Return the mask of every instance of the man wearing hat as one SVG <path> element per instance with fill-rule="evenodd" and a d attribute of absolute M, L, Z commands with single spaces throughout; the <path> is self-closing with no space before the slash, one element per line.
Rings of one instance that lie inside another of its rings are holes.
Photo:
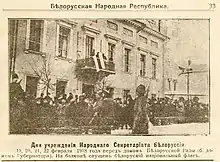
<path fill-rule="evenodd" d="M 15 72 L 13 75 L 12 73 L 12 81 L 9 86 L 9 90 L 10 106 L 10 133 L 14 133 L 17 134 L 22 132 L 22 129 L 24 125 L 24 117 L 26 112 L 25 111 L 25 106 L 24 102 L 25 94 L 20 84 L 20 82 L 18 82 L 18 76 Z"/>
<path fill-rule="evenodd" d="M 108 89 L 104 90 L 103 91 L 103 97 L 100 101 L 96 108 L 97 112 L 96 111 L 95 116 L 97 116 L 100 121 L 97 123 L 101 123 L 98 125 L 101 126 L 104 131 L 107 131 L 107 133 L 111 133 L 111 127 L 115 126 L 114 125 L 115 119 L 115 114 L 116 104 L 114 100 L 112 99 L 112 95 Z"/>
<path fill-rule="evenodd" d="M 149 121 L 148 114 L 147 103 L 147 99 L 145 95 L 146 90 L 144 85 L 141 84 L 137 87 L 136 92 L 137 96 L 134 107 L 134 119 L 133 123 L 132 134 L 148 134 L 148 125 Z"/>
<path fill-rule="evenodd" d="M 24 92 L 20 84 L 20 82 L 18 82 L 18 78 L 19 79 L 17 74 L 15 73 L 13 74 L 12 75 L 12 82 L 10 84 L 10 99 L 15 100 L 24 99 Z"/>

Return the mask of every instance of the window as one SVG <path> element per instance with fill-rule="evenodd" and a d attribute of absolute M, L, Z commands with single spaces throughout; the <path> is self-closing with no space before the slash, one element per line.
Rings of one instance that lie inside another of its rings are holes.
<path fill-rule="evenodd" d="M 124 68 L 125 72 L 129 72 L 129 68 L 130 54 L 131 50 L 126 48 L 125 49 L 125 58 L 124 56 L 125 62 L 125 68 L 124 66 L 125 70 Z"/>
<path fill-rule="evenodd" d="M 158 43 L 156 42 L 151 40 L 151 46 L 155 48 L 158 48 Z"/>
<path fill-rule="evenodd" d="M 141 44 L 142 43 L 147 44 L 147 40 L 148 42 L 147 38 L 143 37 L 144 36 L 139 36 Z"/>
<path fill-rule="evenodd" d="M 43 20 L 30 20 L 30 28 L 29 43 L 29 49 L 35 51 L 40 52 L 41 48 L 42 35 L 43 31 Z"/>
<path fill-rule="evenodd" d="M 130 90 L 123 90 L 123 100 L 126 101 L 126 99 L 127 99 L 130 92 Z"/>
<path fill-rule="evenodd" d="M 109 61 L 112 61 L 112 63 L 114 59 L 115 45 L 116 44 L 109 43 L 108 44 L 108 53 Z"/>
<path fill-rule="evenodd" d="M 156 58 L 152 58 L 152 79 L 156 79 Z"/>
<path fill-rule="evenodd" d="M 89 57 L 94 56 L 95 52 L 94 47 L 94 38 L 89 36 L 86 36 L 86 56 Z"/>
<path fill-rule="evenodd" d="M 140 60 L 141 64 L 141 68 L 140 73 L 141 76 L 145 76 L 146 60 L 146 56 L 142 54 L 141 55 Z"/>
<path fill-rule="evenodd" d="M 65 58 L 67 57 L 68 49 L 69 42 L 70 36 L 70 29 L 63 26 L 60 26 L 59 31 L 59 40 L 58 55 L 60 57 L 65 57 Z"/>
<path fill-rule="evenodd" d="M 31 97 L 35 98 L 37 93 L 37 89 L 38 83 L 39 78 L 37 77 L 27 76 L 26 79 L 26 94 Z"/>
<path fill-rule="evenodd" d="M 113 30 L 117 31 L 118 29 L 118 25 L 110 21 L 107 21 L 107 27 Z"/>
<path fill-rule="evenodd" d="M 59 97 L 65 94 L 66 84 L 67 86 L 67 81 L 61 81 L 57 80 L 56 89 L 56 96 Z"/>
<path fill-rule="evenodd" d="M 130 37 L 133 37 L 133 31 L 129 29 L 125 28 L 123 28 L 123 34 L 124 34 Z"/>

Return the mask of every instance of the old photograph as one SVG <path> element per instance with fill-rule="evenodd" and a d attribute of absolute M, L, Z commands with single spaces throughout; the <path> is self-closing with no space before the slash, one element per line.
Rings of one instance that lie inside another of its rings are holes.
<path fill-rule="evenodd" d="M 41 18 L 8 18 L 8 57 L 9 73 L 8 77 L 9 83 L 9 134 L 15 134 L 24 135 L 28 134 L 71 135 L 120 135 L 124 136 L 143 135 L 210 135 L 210 88 L 209 39 L 209 19 L 105 19 Z"/>

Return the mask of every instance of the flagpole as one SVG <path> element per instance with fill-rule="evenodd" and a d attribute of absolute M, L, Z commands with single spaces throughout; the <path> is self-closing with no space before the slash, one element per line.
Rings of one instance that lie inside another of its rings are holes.
<path fill-rule="evenodd" d="M 189 88 L 190 84 L 189 86 L 189 70 L 187 73 L 187 98 L 189 102 L 190 97 Z"/>
<path fill-rule="evenodd" d="M 191 60 L 188 60 L 188 66 L 186 70 L 187 74 L 187 98 L 189 102 L 190 98 L 190 85 L 189 81 L 190 77 L 189 74 L 190 76 L 190 71 L 193 69 L 190 68 L 191 62 Z"/>

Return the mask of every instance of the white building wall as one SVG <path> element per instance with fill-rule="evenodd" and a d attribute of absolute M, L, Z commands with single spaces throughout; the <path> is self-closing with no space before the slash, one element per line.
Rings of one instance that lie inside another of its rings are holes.
<path fill-rule="evenodd" d="M 141 84 L 148 86 L 150 82 L 150 94 L 153 93 L 162 96 L 162 90 L 163 70 L 162 66 L 163 58 L 162 56 L 164 51 L 163 46 L 164 41 L 148 33 L 142 31 L 137 34 L 137 29 L 130 24 L 122 23 L 121 21 L 111 20 L 113 22 L 117 23 L 118 27 L 118 31 L 115 31 L 108 28 L 106 20 L 102 19 L 96 23 L 89 20 L 73 20 L 70 35 L 70 42 L 67 59 L 61 59 L 57 57 L 57 44 L 59 25 L 60 22 L 70 24 L 69 21 L 60 21 L 53 19 L 44 20 L 46 25 L 44 30 L 45 32 L 43 43 L 43 51 L 46 57 L 39 55 L 25 52 L 25 44 L 27 28 L 27 20 L 19 20 L 19 31 L 18 38 L 19 36 L 16 65 L 16 71 L 22 80 L 21 84 L 24 89 L 26 84 L 25 81 L 26 75 L 34 75 L 32 68 L 24 60 L 28 60 L 34 67 L 39 68 L 37 61 L 46 59 L 46 60 L 50 59 L 51 76 L 52 82 L 55 86 L 57 80 L 63 80 L 67 81 L 66 93 L 71 92 L 75 94 L 81 94 L 82 86 L 82 82 L 75 75 L 76 60 L 79 59 L 85 58 L 85 35 L 91 35 L 95 37 L 95 48 L 96 52 L 103 51 L 107 57 L 108 47 L 108 42 L 112 42 L 116 45 L 115 50 L 114 63 L 115 61 L 115 75 L 110 77 L 112 82 L 111 85 L 114 89 L 115 97 L 122 97 L 124 88 L 130 90 L 133 97 L 135 97 L 135 90 L 138 85 Z M 130 67 L 131 71 L 127 73 L 124 70 L 124 48 L 128 48 L 131 49 L 131 56 Z M 142 53 L 146 55 L 146 77 L 141 77 L 139 73 L 140 71 L 140 54 Z M 152 57 L 157 57 L 157 76 L 156 80 L 152 80 Z M 130 37 L 123 34 L 123 26 L 133 31 L 133 37 Z M 145 36 L 148 40 L 147 44 L 140 43 L 139 35 Z M 150 44 L 151 39 L 158 42 L 159 48 L 153 48 Z M 95 30 L 95 34 L 92 30 L 83 30 L 82 26 L 85 25 Z M 51 92 L 52 96 L 55 96 L 55 89 Z M 113 36 L 113 39 L 106 36 L 106 34 Z M 43 92 L 40 89 L 38 95 Z"/>

